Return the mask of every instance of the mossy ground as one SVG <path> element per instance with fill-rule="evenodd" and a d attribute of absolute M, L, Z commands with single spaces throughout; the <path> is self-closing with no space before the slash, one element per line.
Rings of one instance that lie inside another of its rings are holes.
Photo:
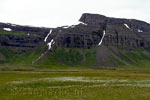
<path fill-rule="evenodd" d="M 144 69 L 149 69 L 150 67 L 150 52 L 149 52 L 142 48 L 137 48 L 139 49 L 135 48 L 131 48 L 133 49 L 131 50 L 130 51 L 125 48 L 118 48 L 118 51 L 120 55 L 120 59 L 118 59 L 114 57 L 111 58 L 111 60 L 116 62 L 118 66 L 118 67 L 122 68 L 120 67 L 125 68 L 129 68 L 133 69 L 131 68 L 135 69 L 133 68 Z"/>
<path fill-rule="evenodd" d="M 46 69 L 44 68 L 53 69 L 63 69 L 71 67 L 72 68 L 92 68 L 90 69 L 97 68 L 105 68 L 109 66 L 102 66 L 97 63 L 96 58 L 96 48 L 86 49 L 79 49 L 75 48 L 75 49 L 70 48 L 54 47 L 42 58 L 37 62 L 33 65 L 32 66 L 32 61 L 36 60 L 39 56 L 47 50 L 47 46 L 45 44 L 41 43 L 40 43 L 38 47 L 33 50 L 26 51 L 25 53 L 21 54 L 13 54 L 13 50 L 12 48 L 4 47 L 1 48 L 0 51 L 4 56 L 4 58 L 2 59 L 0 59 L 0 63 L 6 65 L 7 63 L 8 67 L 10 65 L 17 66 L 21 65 L 22 66 L 30 66 L 35 68 L 39 68 Z M 115 67 L 112 68 L 114 68 L 141 69 L 149 69 L 150 67 L 150 52 L 147 51 L 141 48 L 138 49 L 132 48 L 132 50 L 128 50 L 127 48 L 117 48 L 118 55 L 121 57 L 116 58 L 115 56 L 111 56 L 107 58 L 105 63 L 115 63 Z M 11 67 L 7 68 L 8 69 Z"/>
<path fill-rule="evenodd" d="M 150 75 L 148 70 L 117 70 L 103 70 L 105 69 L 97 70 L 85 70 L 80 70 L 72 71 L 74 70 L 63 71 L 37 72 L 31 71 L 33 72 L 25 71 L 27 72 L 22 71 L 16 72 L 0 72 L 0 100 L 42 100 L 40 99 L 49 100 L 100 100 L 149 100 L 150 98 L 150 89 L 149 84 Z M 64 79 L 69 79 L 67 78 L 71 78 L 71 80 L 66 80 Z M 80 81 L 80 78 L 83 78 L 83 80 Z M 84 78 L 87 80 L 89 81 L 84 81 Z M 54 79 L 57 81 L 52 81 L 52 79 Z M 112 81 L 115 80 L 117 81 Z"/>
<path fill-rule="evenodd" d="M 33 65 L 32 65 L 32 61 L 36 60 L 39 56 L 47 50 L 47 46 L 45 44 L 41 43 L 35 50 L 26 51 L 25 53 L 21 54 L 13 54 L 13 48 L 3 47 L 0 50 L 0 51 L 5 57 L 5 59 L 1 60 L 1 64 L 8 65 L 8 66 L 11 65 L 17 66 L 19 65 L 24 66 L 28 65 L 29 66 L 35 66 L 33 67 L 43 68 L 43 65 L 46 68 L 57 68 L 59 69 L 64 67 L 64 68 L 72 66 L 73 67 L 85 67 L 87 68 L 93 66 L 93 64 L 96 64 L 96 62 L 95 58 L 96 54 L 95 49 L 73 49 L 69 48 L 55 47 L 50 51 L 42 58 Z M 61 66 L 63 67 L 60 67 Z"/>

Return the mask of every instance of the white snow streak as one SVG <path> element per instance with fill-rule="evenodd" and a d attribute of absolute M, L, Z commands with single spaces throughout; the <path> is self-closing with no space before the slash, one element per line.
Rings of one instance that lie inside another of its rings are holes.
<path fill-rule="evenodd" d="M 47 39 L 52 32 L 52 30 L 50 30 L 50 31 L 45 38 L 44 41 L 45 43 L 47 40 Z"/>
<path fill-rule="evenodd" d="M 106 33 L 104 29 L 102 38 L 98 45 L 101 45 L 104 37 Z"/>
<path fill-rule="evenodd" d="M 47 52 L 51 49 L 52 45 L 52 44 L 56 43 L 53 41 L 53 38 L 48 44 L 47 42 L 48 49 L 49 50 L 47 50 L 39 56 L 36 60 L 32 61 L 32 64 L 36 63 L 38 61 L 47 54 Z"/>
<path fill-rule="evenodd" d="M 53 41 L 53 38 L 48 44 L 47 42 L 48 49 L 48 50 L 47 50 L 39 56 L 36 60 L 32 61 L 32 64 L 36 63 L 36 62 L 46 55 L 48 51 L 51 49 L 52 45 L 52 44 L 56 43 Z M 52 32 L 52 30 L 50 30 L 50 31 L 45 38 L 44 41 L 45 43 L 47 40 L 47 39 Z M 28 34 L 29 34 L 29 33 L 28 32 Z"/>
<path fill-rule="evenodd" d="M 78 24 L 88 25 L 86 23 L 79 21 L 73 25 L 71 26 L 80 25 Z"/>
<path fill-rule="evenodd" d="M 144 32 L 142 30 L 138 29 L 138 32 Z"/>
<path fill-rule="evenodd" d="M 12 29 L 8 28 L 3 28 L 3 30 L 8 31 L 12 31 Z"/>
<path fill-rule="evenodd" d="M 131 28 L 126 24 L 124 24 L 125 27 L 129 29 Z"/>
<path fill-rule="evenodd" d="M 82 22 L 79 21 L 79 24 L 88 25 L 86 23 Z"/>
<path fill-rule="evenodd" d="M 63 26 L 63 28 L 67 29 L 68 28 L 71 26 Z"/>
<path fill-rule="evenodd" d="M 47 44 L 48 46 L 48 50 L 50 50 L 52 46 L 52 44 L 56 43 L 53 41 L 53 39 Z"/>
<path fill-rule="evenodd" d="M 70 26 L 62 26 L 62 28 L 66 29 L 70 28 L 74 28 L 76 26 L 80 24 L 84 25 L 88 25 L 86 23 L 79 21 L 78 22 Z"/>
<path fill-rule="evenodd" d="M 52 46 L 53 43 L 54 45 L 54 40 L 52 39 L 48 44 L 47 42 L 48 50 L 50 50 Z M 47 39 L 52 32 L 52 30 L 50 30 L 50 31 L 45 38 L 44 41 L 45 43 L 47 40 Z"/>

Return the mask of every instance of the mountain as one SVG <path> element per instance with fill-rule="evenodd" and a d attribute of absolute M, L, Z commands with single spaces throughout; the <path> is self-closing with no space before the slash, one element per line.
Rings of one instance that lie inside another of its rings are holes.
<path fill-rule="evenodd" d="M 149 54 L 150 46 L 150 24 L 143 21 L 138 20 L 134 19 L 126 19 L 107 17 L 103 15 L 95 14 L 84 13 L 79 20 L 79 24 L 70 26 L 65 26 L 54 28 L 36 27 L 16 25 L 8 23 L 0 23 L 0 64 L 17 64 L 38 65 L 50 67 L 55 66 L 78 66 L 82 67 L 83 66 L 89 68 L 112 67 L 138 67 L 145 68 L 149 67 L 150 63 L 150 52 Z"/>

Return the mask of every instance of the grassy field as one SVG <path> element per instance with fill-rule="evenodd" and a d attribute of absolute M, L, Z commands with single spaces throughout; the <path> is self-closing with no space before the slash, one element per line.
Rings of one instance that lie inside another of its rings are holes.
<path fill-rule="evenodd" d="M 56 70 L 50 71 L 47 70 L 43 71 L 1 71 L 0 74 L 0 100 L 150 100 L 150 70 L 122 70 L 117 69 L 113 70 L 107 69 L 100 69 L 96 70 L 86 69 L 87 70 L 81 69 L 83 70 L 66 70 L 54 71 Z"/>

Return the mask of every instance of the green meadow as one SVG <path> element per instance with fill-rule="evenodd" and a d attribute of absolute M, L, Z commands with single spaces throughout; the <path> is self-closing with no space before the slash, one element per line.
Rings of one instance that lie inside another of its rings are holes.
<path fill-rule="evenodd" d="M 35 70 L 37 71 L 30 71 L 26 70 L 22 71 L 1 71 L 0 74 L 0 100 L 150 100 L 150 71 L 148 70 L 136 70 L 108 69 L 82 69 L 52 70 L 46 70 L 46 69 L 42 71 Z"/>

